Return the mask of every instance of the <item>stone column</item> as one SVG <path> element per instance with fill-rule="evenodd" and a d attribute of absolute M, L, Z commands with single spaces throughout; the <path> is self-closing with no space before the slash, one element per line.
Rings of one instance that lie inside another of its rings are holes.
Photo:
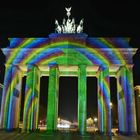
<path fill-rule="evenodd" d="M 119 127 L 119 131 L 121 134 L 125 134 L 129 135 L 133 133 L 136 133 L 136 118 L 135 103 L 134 92 L 133 83 L 133 79 L 132 68 L 124 66 L 121 66 L 117 74 L 117 92 L 118 104 L 118 115 Z"/>
<path fill-rule="evenodd" d="M 6 67 L 4 83 L 3 93 L 2 100 L 1 117 L 1 128 L 3 128 L 9 130 L 18 128 L 19 122 L 19 114 L 20 110 L 19 107 L 20 103 L 21 85 L 21 79 L 22 77 L 20 69 L 19 70 L 18 66 L 10 65 L 6 65 Z"/>
<path fill-rule="evenodd" d="M 78 125 L 79 131 L 82 135 L 83 134 L 86 132 L 86 119 L 87 115 L 86 112 L 87 114 L 86 105 L 87 104 L 86 101 L 87 103 L 86 99 L 87 101 L 86 95 L 87 89 L 86 85 L 87 86 L 86 71 L 86 65 L 80 65 L 78 71 Z"/>
<path fill-rule="evenodd" d="M 39 106 L 39 98 L 40 94 L 39 96 L 40 79 L 40 72 L 37 66 L 29 65 L 27 69 L 28 69 L 27 72 L 26 84 L 25 95 L 24 107 L 23 120 L 23 131 L 33 131 L 37 129 L 38 127 L 38 118 L 39 112 L 38 114 Z"/>
<path fill-rule="evenodd" d="M 101 67 L 99 68 L 98 83 L 98 128 L 100 132 L 104 134 L 109 134 L 110 136 L 111 132 L 111 115 L 110 98 L 110 88 L 109 71 L 109 67 Z"/>
<path fill-rule="evenodd" d="M 137 132 L 140 136 L 140 85 L 135 86 L 135 90 L 134 88 L 135 92 L 135 98 L 136 102 L 135 100 L 136 106 L 136 113 L 137 127 Z"/>
<path fill-rule="evenodd" d="M 127 101 L 128 99 L 128 104 L 127 109 L 128 107 L 128 112 L 129 116 L 128 121 L 129 134 L 136 134 L 137 132 L 136 117 L 136 110 L 135 99 L 134 90 L 133 75 L 133 70 L 132 68 L 134 67 L 130 66 L 128 66 L 126 67 L 127 83 L 127 95 L 128 93 L 127 97 L 128 95 Z"/>
<path fill-rule="evenodd" d="M 6 68 L 5 71 L 4 84 L 2 96 L 1 108 L 0 119 L 0 125 L 2 129 L 6 129 L 7 127 L 7 123 L 8 111 L 9 107 L 8 102 L 9 100 L 10 88 L 12 76 L 12 65 L 5 65 Z"/>
<path fill-rule="evenodd" d="M 59 75 L 58 66 L 56 65 L 50 65 L 49 68 L 49 80 L 48 95 L 48 99 L 47 114 L 47 130 L 48 132 L 52 132 L 56 130 L 57 129 L 57 125 L 58 111 L 58 98 L 59 92 L 58 94 L 59 90 Z"/>

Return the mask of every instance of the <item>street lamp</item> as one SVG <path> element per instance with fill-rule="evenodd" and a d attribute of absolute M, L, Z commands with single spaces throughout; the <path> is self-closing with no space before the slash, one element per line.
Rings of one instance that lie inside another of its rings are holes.
<path fill-rule="evenodd" d="M 95 123 L 99 120 L 95 117 L 94 120 Z"/>
<path fill-rule="evenodd" d="M 97 121 L 98 121 L 97 117 L 93 117 L 94 125 L 94 129 L 96 132 L 97 128 Z"/>
<path fill-rule="evenodd" d="M 110 104 L 111 110 L 113 105 L 111 101 Z"/>

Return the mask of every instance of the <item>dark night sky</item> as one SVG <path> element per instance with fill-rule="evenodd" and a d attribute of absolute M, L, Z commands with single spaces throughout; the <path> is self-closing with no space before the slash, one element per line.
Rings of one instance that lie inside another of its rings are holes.
<path fill-rule="evenodd" d="M 137 3 L 133 2 L 133 3 L 128 1 L 123 4 L 121 0 L 115 1 L 87 0 L 83 1 L 79 0 L 51 0 L 46 2 L 40 1 L 34 2 L 36 1 L 25 2 L 19 1 L 18 3 L 10 2 L 5 3 L 0 5 L 0 48 L 5 47 L 9 45 L 7 38 L 10 37 L 48 37 L 48 34 L 54 32 L 54 20 L 57 19 L 61 22 L 65 15 L 65 11 L 64 7 L 72 6 L 72 17 L 76 17 L 75 18 L 78 23 L 81 18 L 84 18 L 84 32 L 90 36 L 97 37 L 104 37 L 102 36 L 111 37 L 131 37 L 130 43 L 131 47 L 140 48 L 140 23 L 139 18 L 140 9 Z M 70 79 L 72 78 L 65 78 L 60 80 L 60 86 L 64 87 L 59 89 L 63 91 L 60 93 L 60 104 L 59 108 L 61 111 L 60 116 L 67 118 L 68 116 L 68 112 L 74 113 L 76 116 L 76 110 L 75 112 L 77 101 L 77 97 L 76 93 L 77 87 L 77 78 Z M 97 91 L 95 87 L 93 92 L 91 90 L 96 83 L 96 79 L 94 78 L 92 79 L 88 79 L 88 87 L 89 93 L 88 97 L 90 101 L 89 105 L 88 110 L 89 114 L 93 114 L 91 106 L 95 106 L 96 100 L 92 101 L 90 100 L 97 96 L 92 94 Z M 140 61 L 139 63 L 140 55 L 140 49 L 139 49 L 134 57 L 134 85 L 140 84 Z M 4 58 L 0 50 L 0 82 L 3 82 L 3 76 L 4 68 L 3 64 L 4 62 Z M 67 87 L 71 88 L 71 92 L 69 91 Z M 112 93 L 115 87 L 111 89 Z M 64 96 L 61 95 L 62 93 L 66 95 Z M 75 118 L 68 117 L 74 120 Z M 42 79 L 42 81 L 48 81 L 43 79 Z M 64 84 L 65 82 L 65 86 L 61 86 Z M 44 86 L 42 89 L 46 88 Z M 62 115 L 66 113 L 67 115 Z"/>

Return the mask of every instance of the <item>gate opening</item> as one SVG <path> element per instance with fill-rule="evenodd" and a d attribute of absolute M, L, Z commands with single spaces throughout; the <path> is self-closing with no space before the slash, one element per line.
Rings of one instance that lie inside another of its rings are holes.
<path fill-rule="evenodd" d="M 97 120 L 98 116 L 98 108 L 97 104 L 98 106 L 97 97 L 97 78 L 95 77 L 87 77 L 87 121 L 86 119 L 87 125 L 87 131 L 90 132 L 95 132 L 98 128 Z"/>
<path fill-rule="evenodd" d="M 58 122 L 57 126 L 58 130 L 68 130 L 73 131 L 77 130 L 78 126 L 77 121 L 77 116 L 78 100 L 78 77 L 60 77 L 59 80 L 59 100 L 58 117 Z"/>
<path fill-rule="evenodd" d="M 24 76 L 23 78 L 22 76 L 22 80 L 21 91 L 20 104 L 20 113 L 19 124 L 19 128 L 22 128 L 23 122 L 23 115 L 24 107 L 25 97 L 25 93 L 26 81 L 26 77 L 28 76 Z"/>
<path fill-rule="evenodd" d="M 47 112 L 48 95 L 48 85 L 49 77 L 47 76 L 42 76 L 40 79 L 40 91 L 39 106 L 39 113 L 38 126 L 40 130 L 46 130 L 46 126 Z"/>
<path fill-rule="evenodd" d="M 110 90 L 111 100 L 110 104 L 111 110 L 111 118 L 112 130 L 113 134 L 114 132 L 115 134 L 118 129 L 118 110 L 117 95 L 117 81 L 115 77 L 110 77 Z"/>

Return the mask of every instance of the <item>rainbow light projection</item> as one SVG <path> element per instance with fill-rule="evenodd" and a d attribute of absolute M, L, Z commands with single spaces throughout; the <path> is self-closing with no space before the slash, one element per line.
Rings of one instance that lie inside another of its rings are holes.
<path fill-rule="evenodd" d="M 109 132 L 111 129 L 111 123 L 110 119 L 111 115 L 110 100 L 110 91 L 109 87 L 110 89 L 109 82 L 109 68 L 107 67 L 101 67 L 99 71 L 99 79 L 98 81 L 99 85 L 98 100 L 98 114 L 100 122 L 99 127 L 100 127 L 100 131 L 104 133 L 105 132 Z"/>
<path fill-rule="evenodd" d="M 6 56 L 6 67 L 4 84 L 4 88 L 2 98 L 2 105 L 1 109 L 0 120 L 1 128 L 8 129 L 8 130 L 18 128 L 19 123 L 19 119 L 21 98 L 21 79 L 24 73 L 27 75 L 23 119 L 23 131 L 36 130 L 38 126 L 39 98 L 40 77 L 42 72 L 40 69 L 40 66 L 48 66 L 49 68 L 48 74 L 49 74 L 48 106 L 47 109 L 47 130 L 53 131 L 56 130 L 57 123 L 58 105 L 58 101 L 59 77 L 65 73 L 69 74 L 71 72 L 59 71 L 59 66 L 78 66 L 78 70 L 75 72 L 78 77 L 78 123 L 79 131 L 83 134 L 86 130 L 86 77 L 88 73 L 86 69 L 89 66 L 98 66 L 99 68 L 95 75 L 98 77 L 98 127 L 101 132 L 111 134 L 111 118 L 110 97 L 110 92 L 109 77 L 111 72 L 112 66 L 117 66 L 118 69 L 115 71 L 115 75 L 117 78 L 118 96 L 118 108 L 119 130 L 120 133 L 130 134 L 136 131 L 133 90 L 133 81 L 132 70 L 130 66 L 133 65 L 132 58 L 136 51 L 136 49 L 129 48 L 129 38 L 93 38 L 87 37 L 87 35 L 82 33 L 80 34 L 49 34 L 49 38 L 10 38 L 10 46 L 2 50 Z"/>

